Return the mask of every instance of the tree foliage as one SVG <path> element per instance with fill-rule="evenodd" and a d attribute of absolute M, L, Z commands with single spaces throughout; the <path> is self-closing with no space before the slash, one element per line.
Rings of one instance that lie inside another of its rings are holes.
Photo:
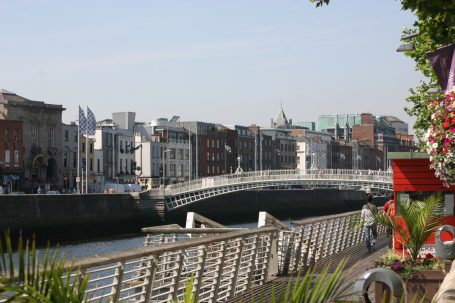
<path fill-rule="evenodd" d="M 439 48 L 450 44 L 455 43 L 455 0 L 401 0 L 401 5 L 403 10 L 408 10 L 414 13 L 417 18 L 412 27 L 404 29 L 402 33 L 402 41 L 413 44 L 413 50 L 408 51 L 404 54 L 415 61 L 415 68 L 425 76 L 426 80 L 421 82 L 414 88 L 410 89 L 410 95 L 406 100 L 409 104 L 405 109 L 410 116 L 416 117 L 416 122 L 414 126 L 417 138 L 423 141 L 423 136 L 429 126 L 430 114 L 427 104 L 427 100 L 434 100 L 439 97 L 433 92 L 440 88 L 433 70 L 426 54 Z M 317 7 L 330 4 L 330 0 L 310 0 L 310 2 L 315 3 Z M 412 34 L 413 38 L 407 38 Z"/>

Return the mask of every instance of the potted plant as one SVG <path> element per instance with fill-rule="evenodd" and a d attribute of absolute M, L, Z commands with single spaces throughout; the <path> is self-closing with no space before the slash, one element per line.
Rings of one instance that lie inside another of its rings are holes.
<path fill-rule="evenodd" d="M 442 223 L 444 215 L 444 205 L 442 197 L 439 193 L 428 197 L 422 201 L 405 201 L 398 199 L 396 203 L 397 216 L 381 213 L 375 214 L 375 221 L 394 230 L 394 236 L 403 244 L 405 251 L 400 255 L 396 255 L 395 252 L 389 252 L 380 258 L 377 264 L 380 267 L 388 267 L 400 274 L 405 282 L 409 298 L 416 296 L 419 298 L 427 298 L 424 300 L 430 300 L 435 294 L 439 285 L 443 280 L 445 273 L 444 262 L 433 256 L 432 254 L 420 255 L 421 250 Z"/>

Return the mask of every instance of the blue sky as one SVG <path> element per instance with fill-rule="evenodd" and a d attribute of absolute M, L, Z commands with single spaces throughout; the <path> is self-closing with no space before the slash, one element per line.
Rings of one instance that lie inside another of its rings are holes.
<path fill-rule="evenodd" d="M 148 121 L 160 117 L 180 116 L 182 120 L 194 120 L 247 125 L 254 123 L 269 127 L 271 117 L 275 118 L 282 102 L 287 116 L 295 121 L 316 121 L 319 114 L 370 112 L 374 114 L 392 114 L 412 123 L 403 110 L 408 89 L 416 85 L 421 77 L 414 69 L 413 61 L 396 51 L 403 26 L 411 26 L 414 19 L 411 13 L 402 11 L 399 2 L 394 0 L 333 0 L 329 7 L 317 8 L 306 0 L 222 0 L 102 1 L 0 0 L 0 23 L 2 43 L 0 49 L 0 86 L 28 98 L 62 105 L 68 109 L 63 114 L 64 123 L 77 119 L 77 105 L 89 106 L 99 120 L 111 117 L 111 112 L 132 111 L 137 112 L 137 120 Z"/>

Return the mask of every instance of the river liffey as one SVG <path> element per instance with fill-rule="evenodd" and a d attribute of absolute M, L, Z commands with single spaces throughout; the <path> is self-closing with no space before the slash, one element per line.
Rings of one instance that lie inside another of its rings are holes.
<path fill-rule="evenodd" d="M 143 245 L 145 234 L 140 233 L 138 234 L 126 235 L 121 237 L 109 238 L 92 241 L 72 243 L 68 243 L 59 247 L 58 251 L 64 255 L 69 260 L 74 260 L 90 256 L 100 255 L 117 251 L 122 251 L 142 247 Z M 253 228 L 257 226 L 257 223 L 244 223 L 242 224 L 233 224 L 228 227 L 232 227 Z M 290 219 L 282 221 L 285 223 L 290 225 Z"/>

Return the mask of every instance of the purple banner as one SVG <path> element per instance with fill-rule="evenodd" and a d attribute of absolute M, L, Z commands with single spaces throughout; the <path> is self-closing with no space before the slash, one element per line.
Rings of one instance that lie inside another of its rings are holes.
<path fill-rule="evenodd" d="M 455 84 L 454 76 L 455 74 L 455 44 L 454 44 L 441 48 L 433 52 L 427 54 L 428 57 L 432 65 L 438 79 L 439 84 L 441 85 L 442 89 L 446 91 L 451 89 Z"/>

